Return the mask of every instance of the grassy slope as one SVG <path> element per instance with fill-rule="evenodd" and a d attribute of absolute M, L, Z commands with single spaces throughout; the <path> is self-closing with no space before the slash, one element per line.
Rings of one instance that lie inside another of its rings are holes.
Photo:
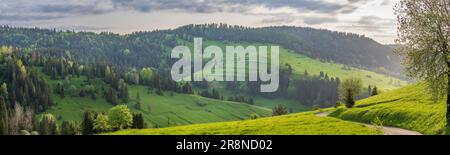
<path fill-rule="evenodd" d="M 445 103 L 443 99 L 436 103 L 431 100 L 431 96 L 426 91 L 426 84 L 422 83 L 420 84 L 415 84 L 407 86 L 403 88 L 380 94 L 380 95 L 358 101 L 356 107 L 349 109 L 343 108 L 339 108 L 334 112 L 329 115 L 332 116 L 347 120 L 359 121 L 360 122 L 370 123 L 377 117 L 382 120 L 384 125 L 398 127 L 412 130 L 420 132 L 424 134 L 440 134 L 444 131 L 445 121 Z"/>
<path fill-rule="evenodd" d="M 287 51 L 287 50 L 282 48 L 280 54 L 280 63 L 287 63 L 291 65 L 294 71 L 294 76 L 299 76 L 297 75 L 303 74 L 305 69 L 311 74 L 318 75 L 322 71 L 326 73 L 331 77 L 339 77 L 341 80 L 353 77 L 361 78 L 363 82 L 364 86 L 371 85 L 375 85 L 382 90 L 389 90 L 401 87 L 406 85 L 407 83 L 404 81 L 396 78 L 366 70 L 356 68 L 352 68 L 349 70 L 344 70 L 344 65 L 340 64 L 333 63 L 327 62 L 322 62 L 318 60 L 314 59 L 292 52 Z"/>
<path fill-rule="evenodd" d="M 291 65 L 293 70 L 293 74 L 292 78 L 295 79 L 302 75 L 306 68 L 310 75 L 318 75 L 322 71 L 326 73 L 331 77 L 338 77 L 342 80 L 354 76 L 361 78 L 363 81 L 365 86 L 370 85 L 375 85 L 381 90 L 389 90 L 393 89 L 398 88 L 407 84 L 405 81 L 396 78 L 366 70 L 355 68 L 350 68 L 350 70 L 345 70 L 344 65 L 340 64 L 333 63 L 327 62 L 322 62 L 316 59 L 313 59 L 308 57 L 288 50 L 280 46 L 280 64 L 285 64 L 287 63 Z M 269 108 L 273 108 L 278 104 L 282 104 L 293 110 L 293 112 L 300 112 L 310 110 L 310 108 L 298 103 L 298 101 L 291 100 L 285 99 L 273 99 L 273 100 L 258 96 L 255 96 L 255 105 L 264 107 Z M 221 41 L 213 41 L 209 40 L 202 43 L 204 47 L 212 45 L 218 46 L 222 48 L 223 52 L 225 52 L 224 47 L 228 45 L 236 46 L 239 45 L 245 46 L 252 45 L 260 46 L 265 44 L 256 43 L 258 44 L 242 43 L 225 43 Z M 218 87 L 222 95 L 226 98 L 229 96 L 240 95 L 239 93 L 227 91 L 223 89 L 220 89 L 224 86 L 216 85 Z M 180 40 L 179 39 L 179 43 L 191 47 L 191 51 L 193 51 L 193 47 L 192 42 L 188 42 Z"/>
<path fill-rule="evenodd" d="M 137 85 L 129 86 L 130 98 L 130 103 L 127 105 L 134 111 L 139 111 L 134 108 L 134 100 L 138 90 L 140 94 L 142 106 L 142 111 L 147 122 L 154 126 L 165 127 L 169 125 L 181 125 L 199 123 L 217 122 L 224 121 L 240 120 L 249 119 L 252 113 L 256 113 L 262 116 L 267 116 L 271 115 L 271 110 L 264 108 L 250 105 L 242 103 L 214 100 L 193 95 L 179 94 L 175 94 L 171 97 L 169 93 L 165 93 L 165 96 L 160 96 L 147 91 L 146 87 Z M 92 100 L 89 96 L 84 98 L 74 97 L 68 93 L 63 100 L 59 95 L 53 94 L 53 98 L 58 105 L 52 107 L 48 112 L 63 120 L 70 120 L 81 121 L 82 115 L 84 110 L 91 110 L 99 112 L 105 112 L 113 106 L 106 102 L 104 98 L 97 94 L 97 100 Z M 75 85 L 79 90 L 86 77 L 82 77 L 78 78 L 72 78 L 71 83 Z M 101 89 L 101 87 L 109 87 L 99 79 L 95 83 L 97 89 Z M 50 85 L 53 86 L 59 81 L 56 80 L 50 80 L 48 76 L 45 76 Z"/>
<path fill-rule="evenodd" d="M 293 74 L 292 78 L 295 79 L 299 76 L 303 74 L 306 69 L 310 75 L 319 75 L 320 71 L 327 73 L 331 77 L 338 77 L 342 80 L 352 77 L 357 77 L 362 79 L 364 86 L 371 85 L 375 85 L 381 90 L 390 90 L 401 87 L 407 85 L 407 83 L 400 79 L 382 74 L 379 74 L 372 71 L 350 67 L 350 70 L 344 69 L 344 65 L 336 63 L 325 62 L 302 55 L 289 50 L 282 47 L 280 47 L 280 65 L 288 63 L 292 66 L 294 76 Z M 235 46 L 241 45 L 245 47 L 251 45 L 257 46 L 268 45 L 257 43 L 258 44 L 242 43 L 228 43 L 226 44 L 222 42 L 218 41 L 204 41 L 204 46 L 214 45 L 218 46 L 222 48 L 223 52 L 225 52 L 224 47 L 228 45 Z"/>
<path fill-rule="evenodd" d="M 307 106 L 301 104 L 297 101 L 289 99 L 280 98 L 276 98 L 272 99 L 260 96 L 253 96 L 254 101 L 254 105 L 266 108 L 272 109 L 279 104 L 283 105 L 287 107 L 294 112 L 302 112 L 311 110 L 311 108 Z M 212 88 L 210 89 L 215 88 L 220 91 L 221 95 L 223 95 L 226 100 L 229 96 L 243 95 L 242 94 L 230 91 L 223 88 L 223 86 L 219 85 L 220 86 L 215 85 L 211 85 L 208 87 Z"/>
<path fill-rule="evenodd" d="M 154 129 L 130 130 L 124 130 L 112 133 L 108 133 L 106 134 L 121 135 L 357 135 L 380 134 L 380 132 L 376 130 L 357 123 L 350 122 L 328 117 L 319 117 L 315 116 L 311 113 L 299 113 L 301 114 L 296 114 L 274 117 L 262 118 L 254 120 L 215 123 L 205 124 L 201 124 Z"/>

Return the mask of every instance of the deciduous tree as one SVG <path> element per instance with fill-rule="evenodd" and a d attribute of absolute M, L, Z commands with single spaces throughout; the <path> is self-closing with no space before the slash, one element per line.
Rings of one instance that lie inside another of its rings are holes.
<path fill-rule="evenodd" d="M 111 123 L 109 123 L 113 129 L 118 130 L 124 129 L 129 127 L 132 125 L 133 117 L 130 111 L 126 105 L 119 105 L 110 109 L 108 114 L 109 122 Z"/>
<path fill-rule="evenodd" d="M 402 44 L 402 48 L 397 51 L 404 56 L 404 64 L 408 75 L 420 80 L 424 80 L 428 82 L 431 94 L 435 100 L 442 98 L 447 94 L 447 112 L 446 116 L 447 127 L 450 127 L 450 69 L 450 49 L 449 45 L 450 41 L 450 2 L 447 0 L 401 0 L 396 7 L 396 12 L 398 24 L 398 36 L 397 43 Z"/>

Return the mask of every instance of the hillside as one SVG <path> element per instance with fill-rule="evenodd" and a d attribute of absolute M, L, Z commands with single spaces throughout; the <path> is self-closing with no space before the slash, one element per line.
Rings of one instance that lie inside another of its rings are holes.
<path fill-rule="evenodd" d="M 144 86 L 132 85 L 129 90 L 130 98 L 134 99 L 138 91 L 143 101 L 144 107 L 142 111 L 148 123 L 156 126 L 163 127 L 173 124 L 181 125 L 212 122 L 237 120 L 248 119 L 251 113 L 256 113 L 262 116 L 269 116 L 272 108 L 279 104 L 283 104 L 294 112 L 302 112 L 310 109 L 310 107 L 304 105 L 292 99 L 285 99 L 279 98 L 273 99 L 269 99 L 259 96 L 252 96 L 255 100 L 254 106 L 250 106 L 242 103 L 232 103 L 225 101 L 215 100 L 201 97 L 175 93 L 174 97 L 170 96 L 171 93 L 166 92 L 165 96 L 160 96 L 149 92 Z M 318 75 L 322 71 L 326 73 L 331 77 L 337 77 L 344 79 L 356 75 L 363 79 L 365 85 L 376 85 L 383 89 L 393 89 L 406 84 L 405 82 L 399 79 L 380 74 L 374 72 L 356 68 L 345 69 L 344 65 L 316 60 L 300 54 L 291 52 L 281 46 L 280 57 L 281 64 L 287 63 L 292 65 L 293 69 L 293 79 L 299 78 L 307 70 L 312 75 Z M 82 115 L 84 110 L 105 111 L 113 106 L 106 102 L 103 97 L 94 101 L 88 98 L 71 97 L 71 96 L 62 99 L 54 93 L 53 97 L 57 105 L 48 111 L 63 120 L 70 120 L 81 121 Z M 80 85 L 86 80 L 83 76 L 80 78 L 72 78 L 70 82 L 75 85 Z M 216 45 L 222 47 L 228 45 L 218 41 L 206 41 L 204 46 L 211 45 Z M 222 88 L 219 88 L 225 98 L 239 93 L 233 93 Z M 108 87 L 105 83 L 99 80 L 96 87 Z M 51 80 L 47 75 L 46 78 L 51 85 L 55 85 L 56 80 Z M 203 107 L 198 105 L 204 105 L 200 102 L 210 103 Z M 128 107 L 133 107 L 133 101 L 131 101 Z M 248 45 L 248 42 L 241 45 Z M 291 91 L 290 94 L 296 93 Z"/>
<path fill-rule="evenodd" d="M 134 130 L 124 130 L 106 134 L 119 135 L 363 135 L 382 134 L 375 129 L 367 127 L 363 125 L 334 118 L 326 117 L 321 117 L 315 116 L 311 113 L 301 113 L 299 114 L 294 114 L 282 116 L 265 118 L 260 118 L 255 120 L 251 120 L 219 123 L 201 124 L 185 126 L 181 126 L 166 128 Z"/>
<path fill-rule="evenodd" d="M 403 88 L 380 94 L 380 95 L 358 101 L 356 107 L 350 109 L 344 108 L 339 108 L 330 114 L 330 116 L 347 120 L 370 123 L 377 117 L 382 121 L 385 126 L 390 126 L 408 129 L 420 132 L 424 134 L 442 134 L 445 130 L 445 104 L 444 99 L 434 103 L 430 95 L 426 90 L 426 84 L 421 83 L 407 86 Z"/>
<path fill-rule="evenodd" d="M 182 94 L 166 92 L 161 96 L 154 93 L 154 91 L 149 91 L 147 87 L 139 85 L 133 85 L 129 87 L 130 102 L 125 104 L 134 112 L 142 112 L 147 123 L 153 127 L 164 127 L 176 125 L 182 125 L 199 123 L 218 122 L 224 121 L 243 120 L 249 119 L 251 114 L 257 114 L 261 116 L 271 116 L 271 109 L 264 108 L 241 103 L 217 100 L 201 97 L 196 95 Z M 89 110 L 99 112 L 106 112 L 113 106 L 102 97 L 98 97 L 94 100 L 89 97 L 79 97 L 78 92 L 85 86 L 86 76 L 71 77 L 70 82 L 77 89 L 75 94 L 66 93 L 65 97 L 63 98 L 56 94 L 51 94 L 56 104 L 47 111 L 53 114 L 60 120 L 69 120 L 81 122 L 84 110 Z M 92 82 L 97 89 L 104 89 L 110 87 L 100 79 L 94 79 Z M 134 106 L 137 92 L 139 91 L 143 109 L 139 110 L 135 109 Z M 59 80 L 51 80 L 48 75 L 43 75 L 53 89 L 57 83 L 63 81 Z"/>
<path fill-rule="evenodd" d="M 400 76 L 401 70 L 398 56 L 392 53 L 392 49 L 387 46 L 382 45 L 369 38 L 355 34 L 299 27 L 279 27 L 249 28 L 238 26 L 211 24 L 203 25 L 187 25 L 171 30 L 161 30 L 149 32 L 136 32 L 131 34 L 123 35 L 108 33 L 101 33 L 62 31 L 34 28 L 15 28 L 7 26 L 0 27 L 0 45 L 10 46 L 24 48 L 45 48 L 52 49 L 62 55 L 67 55 L 81 62 L 107 61 L 120 67 L 146 67 L 150 66 L 155 68 L 160 67 L 160 60 L 170 63 L 170 56 L 165 52 L 176 46 L 177 39 L 182 39 L 192 41 L 192 37 L 202 37 L 206 39 L 237 42 L 262 43 L 278 44 L 290 50 L 313 58 L 341 63 L 351 66 L 365 68 L 374 71 L 388 73 L 393 75 Z M 143 57 L 152 59 L 143 59 Z"/>
<path fill-rule="evenodd" d="M 173 30 L 177 35 L 187 34 L 214 40 L 225 40 L 235 42 L 249 42 L 253 43 L 258 42 L 277 44 L 282 46 L 297 53 L 303 54 L 310 57 L 335 62 L 352 66 L 366 68 L 375 71 L 381 71 L 387 69 L 387 72 L 394 75 L 401 76 L 401 68 L 399 56 L 393 53 L 391 48 L 378 43 L 371 39 L 364 36 L 355 34 L 318 29 L 299 27 L 282 26 L 276 27 L 252 28 L 222 24 L 204 24 L 202 25 L 187 25 Z"/>
<path fill-rule="evenodd" d="M 280 65 L 288 64 L 292 67 L 293 75 L 290 77 L 293 79 L 299 79 L 305 73 L 305 69 L 311 77 L 311 75 L 319 76 L 321 72 L 328 74 L 329 77 L 337 77 L 341 79 L 346 79 L 352 77 L 357 77 L 362 79 L 364 86 L 372 85 L 373 86 L 375 85 L 383 90 L 390 90 L 401 87 L 407 85 L 407 82 L 401 79 L 372 71 L 365 69 L 350 67 L 338 62 L 329 62 L 323 61 L 309 57 L 291 50 L 287 49 L 283 46 L 280 46 Z M 248 46 L 252 45 L 255 46 L 275 46 L 278 44 L 260 43 L 252 43 L 242 42 L 236 43 L 224 41 L 208 40 L 203 43 L 204 47 L 212 45 L 216 46 L 221 47 L 225 56 L 225 46 L 237 46 L 235 45 Z M 192 46 L 186 41 L 182 42 L 189 45 L 192 49 Z"/>
<path fill-rule="evenodd" d="M 251 135 L 256 134 L 281 134 L 320 134 L 373 134 L 374 128 L 369 128 L 359 123 L 382 125 L 390 129 L 394 129 L 388 127 L 397 127 L 401 129 L 406 129 L 430 135 L 443 134 L 445 130 L 445 104 L 443 99 L 438 102 L 433 102 L 430 95 L 426 91 L 426 84 L 420 83 L 411 85 L 395 90 L 383 93 L 379 95 L 358 101 L 356 106 L 352 108 L 347 108 L 343 107 L 323 109 L 318 111 L 293 114 L 284 116 L 264 118 L 253 120 L 195 125 L 156 129 L 132 130 L 126 130 L 110 133 L 120 135 L 127 134 L 136 135 L 173 134 L 177 135 L 188 134 L 247 134 Z M 376 118 L 381 122 L 375 122 Z M 326 116 L 321 115 L 326 113 Z"/>

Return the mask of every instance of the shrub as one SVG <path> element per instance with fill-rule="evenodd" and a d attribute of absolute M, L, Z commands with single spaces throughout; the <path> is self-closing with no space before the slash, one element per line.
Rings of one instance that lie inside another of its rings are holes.
<path fill-rule="evenodd" d="M 20 135 L 31 135 L 28 131 L 24 130 L 21 130 L 20 133 Z"/>
<path fill-rule="evenodd" d="M 39 123 L 39 133 L 42 135 L 55 135 L 59 134 L 59 130 L 58 128 L 57 121 L 53 115 L 51 114 L 44 114 L 42 117 L 42 118 Z"/>
<path fill-rule="evenodd" d="M 287 114 L 288 112 L 287 108 L 283 105 L 281 104 L 280 104 L 274 108 L 273 111 L 272 116 L 278 116 Z"/>
<path fill-rule="evenodd" d="M 250 116 L 250 119 L 254 120 L 260 118 L 260 116 L 258 114 L 254 113 L 253 112 Z"/>
<path fill-rule="evenodd" d="M 110 109 L 109 112 L 108 119 L 109 117 L 109 123 L 112 128 L 116 130 L 126 129 L 132 125 L 132 115 L 130 111 L 126 105 L 119 105 Z"/>
<path fill-rule="evenodd" d="M 103 114 L 98 114 L 95 120 L 94 121 L 93 126 L 94 130 L 98 131 L 99 132 L 107 132 L 111 130 L 111 126 L 109 124 L 109 120 L 107 116 Z"/>

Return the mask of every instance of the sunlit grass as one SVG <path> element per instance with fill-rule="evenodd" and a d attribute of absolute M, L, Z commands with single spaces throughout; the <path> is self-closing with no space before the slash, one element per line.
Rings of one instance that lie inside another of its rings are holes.
<path fill-rule="evenodd" d="M 356 107 L 350 109 L 344 108 L 340 108 L 330 114 L 332 116 L 348 120 L 370 123 L 377 117 L 378 117 L 382 120 L 384 125 L 398 127 L 412 130 L 420 132 L 424 134 L 442 134 L 445 130 L 445 111 L 446 109 L 444 99 L 435 102 L 431 99 L 431 95 L 426 90 L 426 83 L 421 83 L 419 84 L 415 84 L 402 88 L 381 94 L 377 96 L 358 101 Z"/>
<path fill-rule="evenodd" d="M 302 113 L 300 114 L 294 114 L 276 117 L 262 118 L 254 120 L 215 123 L 190 125 L 166 128 L 151 129 L 133 130 L 124 130 L 105 134 L 120 135 L 363 135 L 382 134 L 373 128 L 369 128 L 364 125 L 356 123 L 344 121 L 339 119 L 327 117 L 317 117 L 310 113 Z"/>

